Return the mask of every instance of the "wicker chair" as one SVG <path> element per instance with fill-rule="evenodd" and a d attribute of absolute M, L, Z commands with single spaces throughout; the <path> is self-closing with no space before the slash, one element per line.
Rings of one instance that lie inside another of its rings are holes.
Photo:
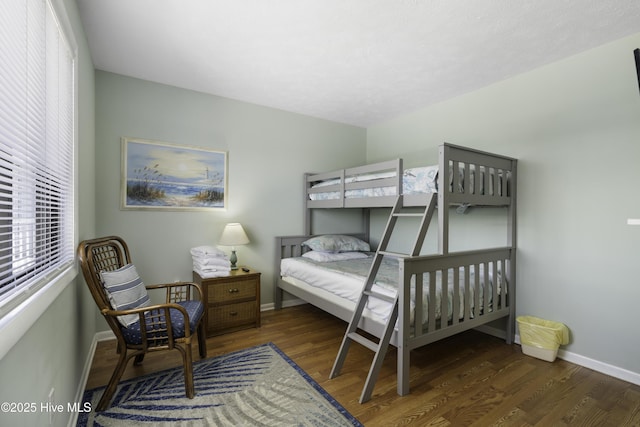
<path fill-rule="evenodd" d="M 176 349 L 182 354 L 184 369 L 186 397 L 193 398 L 195 393 L 193 378 L 191 341 L 193 333 L 197 330 L 200 358 L 206 358 L 206 333 L 203 319 L 204 307 L 201 288 L 196 283 L 184 282 L 138 287 L 143 293 L 145 289 L 166 289 L 166 303 L 127 310 L 115 310 L 105 286 L 105 272 L 123 271 L 121 269 L 132 263 L 127 245 L 120 237 L 112 236 L 82 241 L 79 245 L 78 253 L 85 280 L 98 307 L 117 339 L 118 362 L 100 401 L 95 411 L 102 411 L 108 407 L 129 359 L 135 358 L 134 364 L 141 364 L 147 352 Z M 129 320 L 135 322 L 126 327 L 121 323 L 123 315 L 129 315 Z"/>

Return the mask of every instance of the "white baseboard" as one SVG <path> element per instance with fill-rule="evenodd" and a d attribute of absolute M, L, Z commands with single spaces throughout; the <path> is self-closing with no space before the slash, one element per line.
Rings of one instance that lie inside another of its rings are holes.
<path fill-rule="evenodd" d="M 96 342 L 106 341 L 116 339 L 115 335 L 114 335 L 113 331 L 109 330 L 106 331 L 98 332 L 95 337 Z"/>
<path fill-rule="evenodd" d="M 112 331 L 103 331 L 95 334 L 92 341 L 87 357 L 85 361 L 83 370 L 77 390 L 75 402 L 82 402 L 82 398 L 85 390 L 88 378 L 98 342 L 116 338 Z M 73 412 L 69 420 L 68 427 L 72 427 L 77 425 L 78 412 Z"/>
<path fill-rule="evenodd" d="M 640 385 L 640 373 L 638 373 L 631 371 L 593 359 L 571 352 L 561 349 L 559 349 L 557 357 L 580 366 L 585 367 L 606 375 L 617 378 L 636 385 Z M 516 334 L 515 341 L 517 344 L 521 344 L 520 336 Z"/>
<path fill-rule="evenodd" d="M 283 308 L 289 307 L 306 304 L 307 302 L 301 299 L 290 299 L 286 300 L 283 300 L 282 305 Z M 273 303 L 268 303 L 266 304 L 262 304 L 261 307 L 261 311 L 267 311 L 274 310 L 275 308 L 275 304 Z"/>
<path fill-rule="evenodd" d="M 622 380 L 636 385 L 640 385 L 640 373 L 638 373 L 631 371 L 612 365 L 561 349 L 558 353 L 558 358 L 562 359 L 567 361 L 593 370 Z"/>

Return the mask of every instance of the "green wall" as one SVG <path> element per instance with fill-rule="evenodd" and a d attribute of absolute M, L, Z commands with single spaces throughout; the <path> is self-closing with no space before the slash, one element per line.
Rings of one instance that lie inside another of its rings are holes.
<path fill-rule="evenodd" d="M 274 236 L 303 233 L 302 178 L 304 172 L 330 170 L 364 163 L 366 151 L 366 133 L 365 129 L 136 79 L 101 71 L 96 71 L 96 153 L 97 235 L 120 235 L 129 243 L 133 259 L 145 283 L 192 279 L 191 247 L 207 244 L 215 245 L 226 222 L 241 222 L 252 242 L 237 249 L 239 264 L 247 264 L 262 272 L 261 304 L 273 302 Z M 140 211 L 120 210 L 120 174 L 121 140 L 123 136 L 134 137 L 219 150 L 228 151 L 228 209 L 203 212 Z"/>
<path fill-rule="evenodd" d="M 551 64 L 474 92 L 370 127 L 367 131 L 367 161 L 373 161 L 402 156 L 416 164 L 420 158 L 426 164 L 437 164 L 437 146 L 444 141 L 519 158 L 518 203 L 518 268 L 517 313 L 537 316 L 566 323 L 572 331 L 572 342 L 566 349 L 574 361 L 614 366 L 629 371 L 640 381 L 640 350 L 638 346 L 635 307 L 639 298 L 637 259 L 640 249 L 640 228 L 626 225 L 627 218 L 640 218 L 640 201 L 636 188 L 640 178 L 640 96 L 632 51 L 640 46 L 638 34 Z M 472 211 L 467 215 L 453 219 L 458 222 L 476 220 L 487 225 L 490 217 L 482 210 Z M 462 246 L 475 244 L 479 238 L 469 231 L 456 237 L 456 243 Z"/>

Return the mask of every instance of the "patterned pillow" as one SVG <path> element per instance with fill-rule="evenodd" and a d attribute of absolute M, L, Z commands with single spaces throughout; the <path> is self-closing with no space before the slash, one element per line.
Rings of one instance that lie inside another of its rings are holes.
<path fill-rule="evenodd" d="M 128 264 L 118 270 L 108 271 L 102 271 L 100 274 L 110 301 L 114 310 L 124 310 L 150 306 L 150 300 L 146 289 L 133 264 Z M 123 326 L 127 327 L 140 319 L 136 313 L 131 315 L 118 316 L 118 320 Z"/>
<path fill-rule="evenodd" d="M 336 253 L 341 252 L 366 251 L 370 251 L 370 245 L 367 243 L 355 237 L 347 235 L 321 235 L 309 239 L 302 243 L 303 246 L 306 246 L 315 251 Z"/>

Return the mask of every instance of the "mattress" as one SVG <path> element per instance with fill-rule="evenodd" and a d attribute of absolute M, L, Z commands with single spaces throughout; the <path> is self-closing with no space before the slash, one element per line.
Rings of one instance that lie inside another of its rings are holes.
<path fill-rule="evenodd" d="M 403 174 L 403 194 L 410 194 L 433 193 L 437 193 L 437 182 L 438 166 L 421 167 L 406 169 Z M 387 186 L 385 187 L 379 187 L 350 190 L 345 191 L 345 198 L 351 198 L 387 196 L 392 196 L 396 195 L 396 186 Z M 362 182 L 371 181 L 375 186 L 375 181 L 388 178 L 392 178 L 396 176 L 396 172 L 386 172 L 382 173 L 374 173 L 345 177 L 345 184 L 357 182 Z M 330 192 L 313 193 L 309 195 L 311 200 L 331 200 L 340 198 L 340 192 L 334 191 Z M 332 179 L 318 182 L 313 184 L 312 188 L 321 188 L 327 186 L 340 184 L 340 179 Z"/>
<path fill-rule="evenodd" d="M 315 288 L 321 289 L 346 300 L 357 303 L 367 274 L 370 268 L 373 258 L 372 254 L 367 258 L 344 261 L 316 262 L 304 257 L 285 258 L 281 260 L 281 275 L 284 279 L 293 278 L 292 284 L 299 280 Z M 372 290 L 388 296 L 394 297 L 397 291 L 399 274 L 398 259 L 390 257 L 384 257 L 374 284 Z M 366 309 L 379 321 L 385 323 L 389 316 L 392 308 L 392 304 L 371 296 L 368 301 Z M 435 319 L 440 319 L 442 314 L 442 272 L 436 272 Z M 453 318 L 454 276 L 453 268 L 447 272 L 448 294 L 447 305 L 448 321 Z M 430 297 L 429 292 L 429 274 L 423 274 L 423 296 L 422 300 L 423 318 L 428 319 Z M 458 319 L 464 319 L 465 307 L 465 294 L 464 274 L 460 272 L 459 292 L 460 304 L 458 312 Z M 480 291 L 479 299 L 481 307 L 484 296 L 484 277 L 483 266 L 479 265 Z M 412 286 L 410 311 L 411 324 L 414 325 L 415 309 L 415 303 L 414 286 Z M 470 313 L 473 318 L 475 300 L 475 287 L 471 286 L 469 292 Z M 493 293 L 492 289 L 493 275 L 490 271 L 488 295 L 491 300 Z M 474 267 L 470 266 L 470 283 L 474 283 Z M 498 271 L 498 295 L 500 292 L 501 276 Z"/>
<path fill-rule="evenodd" d="M 438 165 L 405 169 L 402 178 L 402 194 L 406 195 L 432 193 L 438 193 Z M 345 177 L 344 184 L 359 182 L 369 182 L 373 185 L 369 188 L 346 190 L 344 198 L 358 198 L 388 196 L 396 196 L 396 186 L 376 186 L 374 181 L 396 177 L 394 170 L 389 172 L 373 173 L 350 176 Z M 332 200 L 341 198 L 339 191 L 309 193 L 309 200 Z M 460 164 L 458 168 L 458 193 L 465 193 L 465 164 Z M 337 185 L 341 183 L 339 178 L 313 182 L 310 188 L 317 189 L 333 185 Z M 476 186 L 475 181 L 476 170 L 475 165 L 470 165 L 469 182 L 470 188 L 467 194 L 474 194 Z M 480 185 L 479 194 L 485 194 L 484 183 L 485 167 L 480 167 Z M 490 169 L 489 178 L 490 194 L 493 190 L 496 171 Z M 497 195 L 503 195 L 502 187 L 503 171 L 497 172 L 499 181 Z M 453 169 L 450 168 L 449 185 L 451 191 L 453 187 Z"/>

